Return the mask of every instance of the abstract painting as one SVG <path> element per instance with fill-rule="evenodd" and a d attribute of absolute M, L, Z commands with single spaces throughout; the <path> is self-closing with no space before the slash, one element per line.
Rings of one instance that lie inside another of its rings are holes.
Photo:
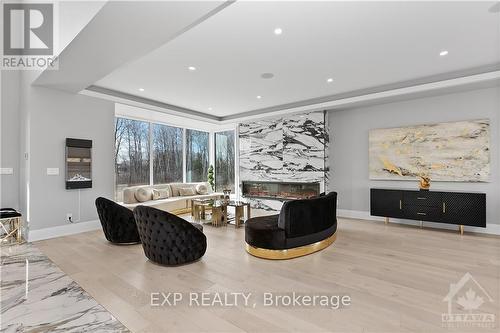
<path fill-rule="evenodd" d="M 432 181 L 484 182 L 489 180 L 490 170 L 490 121 L 484 120 L 476 120 L 431 124 L 397 128 L 374 129 L 369 132 L 369 174 L 371 180 L 414 180 L 423 175 L 429 176 Z"/>

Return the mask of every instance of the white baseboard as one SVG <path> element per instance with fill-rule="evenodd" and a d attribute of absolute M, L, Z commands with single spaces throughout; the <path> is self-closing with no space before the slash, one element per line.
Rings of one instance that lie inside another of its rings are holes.
<path fill-rule="evenodd" d="M 29 231 L 29 241 L 31 242 L 58 237 L 101 229 L 101 225 L 99 220 L 95 220 L 93 221 L 89 221 L 42 229 Z M 337 212 L 338 217 L 366 220 L 369 221 L 384 221 L 384 217 L 371 216 L 369 212 L 362 211 L 338 209 Z M 464 226 L 464 230 L 467 232 L 472 232 L 497 235 L 500 235 L 500 224 L 490 224 L 485 228 L 483 228 Z M 424 226 L 435 228 L 453 230 L 457 230 L 457 226 L 453 225 L 438 223 L 424 222 Z M 417 226 L 421 223 L 417 221 L 398 219 L 391 218 L 389 222 Z"/>
<path fill-rule="evenodd" d="M 101 228 L 100 220 L 92 220 L 94 221 L 80 222 L 66 225 L 34 230 L 29 231 L 29 235 L 28 239 L 30 242 L 48 239 L 58 237 L 96 230 Z"/>
<path fill-rule="evenodd" d="M 338 217 L 367 220 L 370 221 L 383 221 L 386 219 L 383 217 L 371 216 L 368 211 L 361 211 L 338 209 L 337 212 Z M 500 224 L 487 224 L 486 228 L 464 226 L 464 231 L 469 232 L 482 233 L 487 234 L 500 235 Z M 442 223 L 424 222 L 424 226 L 438 229 L 457 230 L 457 225 L 444 224 Z M 417 221 L 400 219 L 390 218 L 390 223 L 395 223 L 402 224 L 419 226 L 421 222 Z"/>

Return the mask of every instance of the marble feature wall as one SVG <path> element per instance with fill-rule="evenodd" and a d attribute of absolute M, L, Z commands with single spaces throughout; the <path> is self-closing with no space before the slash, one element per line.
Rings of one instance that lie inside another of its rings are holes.
<path fill-rule="evenodd" d="M 321 191 L 327 190 L 326 183 L 329 165 L 326 160 L 329 137 L 325 124 L 325 111 L 262 119 L 239 124 L 240 166 L 240 181 L 319 182 Z M 282 205 L 272 200 L 255 200 L 254 205 L 260 208 L 276 210 Z"/>
<path fill-rule="evenodd" d="M 325 140 L 324 159 L 325 163 L 324 174 L 324 184 L 325 188 L 324 191 L 328 193 L 331 189 L 330 188 L 330 182 L 331 176 L 329 164 L 329 159 L 330 141 L 329 132 L 330 134 L 329 116 L 329 112 L 324 111 L 324 129 L 326 136 Z"/>

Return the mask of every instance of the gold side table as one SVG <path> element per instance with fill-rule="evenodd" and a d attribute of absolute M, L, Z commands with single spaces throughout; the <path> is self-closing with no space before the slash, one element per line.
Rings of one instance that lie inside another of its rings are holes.
<path fill-rule="evenodd" d="M 241 224 L 244 224 L 245 218 L 244 209 L 246 206 L 246 220 L 247 220 L 252 217 L 251 216 L 251 208 L 249 203 L 241 201 L 230 201 L 226 204 L 235 208 L 235 228 L 239 228 Z"/>
<path fill-rule="evenodd" d="M 0 239 L 0 244 L 7 243 L 15 243 L 19 244 L 23 242 L 22 233 L 22 215 L 15 210 L 7 209 L 0 209 L 0 226 L 3 232 L 3 234 Z"/>
<path fill-rule="evenodd" d="M 212 210 L 211 224 L 216 227 L 225 226 L 227 225 L 227 205 L 222 204 L 218 203 L 214 203 Z"/>
<path fill-rule="evenodd" d="M 191 200 L 191 214 L 194 221 L 199 222 L 206 219 L 206 211 L 211 209 L 209 200 L 196 199 L 192 199 L 194 200 Z"/>

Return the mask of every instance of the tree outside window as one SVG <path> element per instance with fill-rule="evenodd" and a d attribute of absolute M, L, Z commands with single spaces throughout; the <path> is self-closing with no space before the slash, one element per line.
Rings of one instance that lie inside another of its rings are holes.
<path fill-rule="evenodd" d="M 231 189 L 233 194 L 235 191 L 235 132 L 233 131 L 215 132 L 215 174 L 216 190 L 221 191 L 225 189 Z"/>
<path fill-rule="evenodd" d="M 209 133 L 205 132 L 187 129 L 186 132 L 186 182 L 196 182 L 207 181 L 207 177 L 209 164 Z"/>
<path fill-rule="evenodd" d="M 182 170 L 183 166 L 183 160 L 182 156 L 183 146 L 183 129 L 159 124 L 153 124 L 153 184 L 161 184 L 175 182 L 182 182 L 183 178 L 183 174 Z"/>
<path fill-rule="evenodd" d="M 115 200 L 122 201 L 122 191 L 125 187 L 137 185 L 145 185 L 150 183 L 150 166 L 149 123 L 145 122 L 122 118 L 116 118 L 115 125 L 115 181 L 116 185 L 115 196 Z"/>

